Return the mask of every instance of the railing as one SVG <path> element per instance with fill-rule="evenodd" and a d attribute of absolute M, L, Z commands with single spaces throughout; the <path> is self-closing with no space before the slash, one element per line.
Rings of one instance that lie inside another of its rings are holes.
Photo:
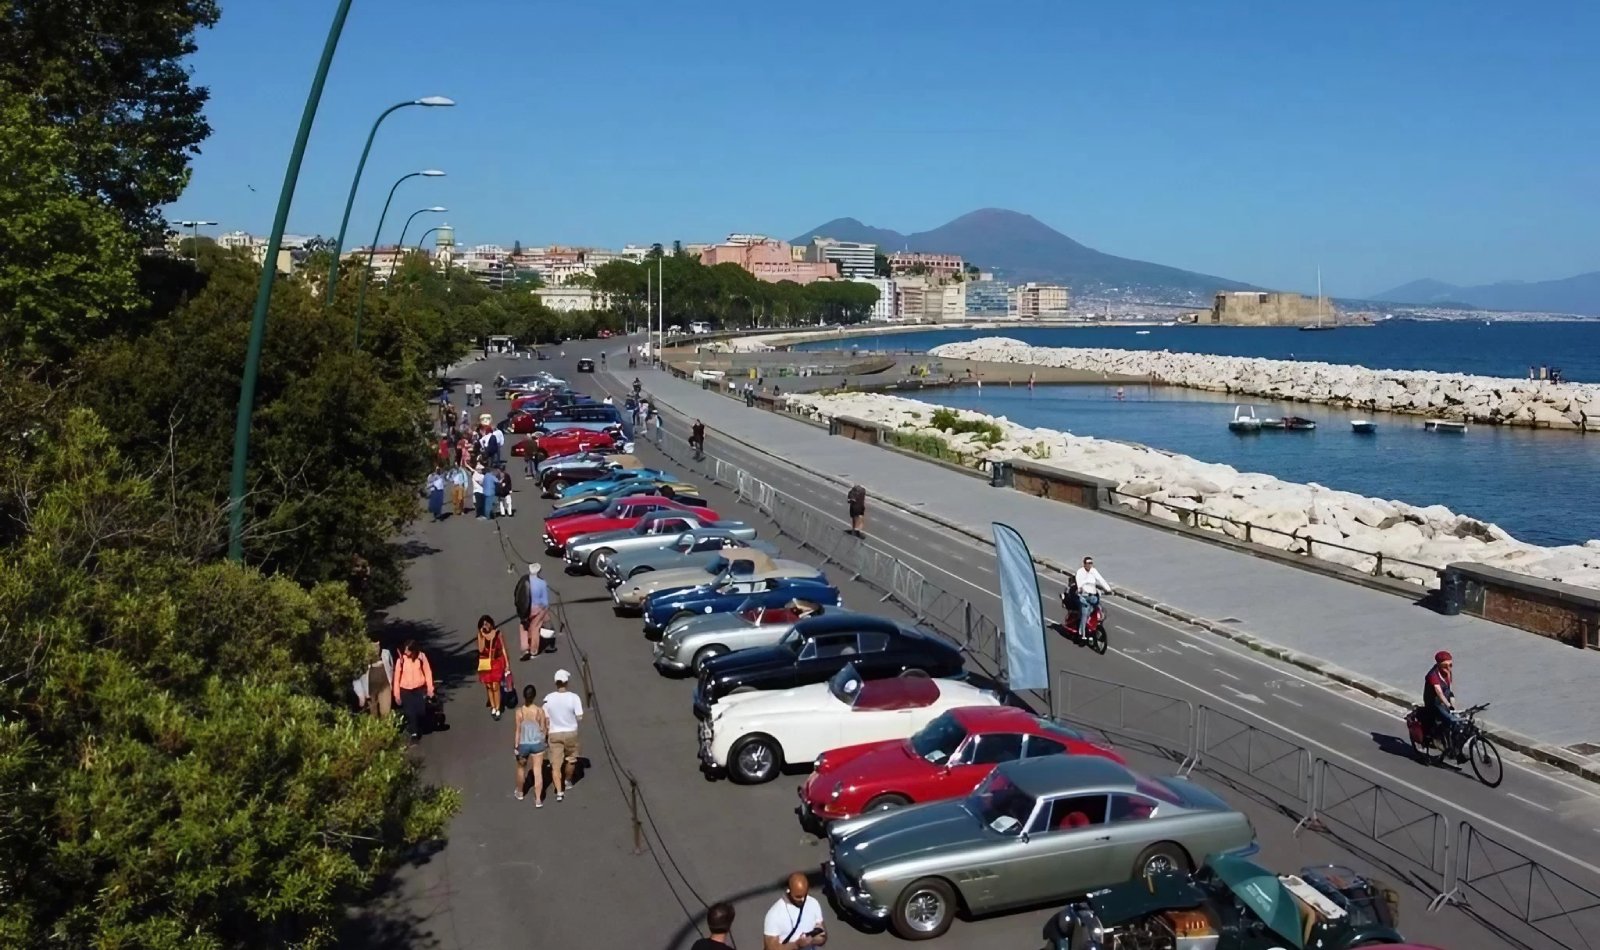
<path fill-rule="evenodd" d="M 1461 821 L 1456 832 L 1458 867 L 1454 880 L 1456 891 L 1466 888 L 1564 948 L 1589 950 L 1600 945 L 1600 893 L 1577 883 L 1483 833 L 1468 821 Z"/>
<path fill-rule="evenodd" d="M 1188 701 L 1070 671 L 1061 670 L 1056 672 L 1055 687 L 1052 693 L 1052 716 L 1076 723 L 1092 725 L 1120 735 L 1138 737 L 1154 742 L 1160 750 L 1183 750 L 1181 772 L 1192 766 L 1192 756 L 1195 746 L 1196 707 Z"/>

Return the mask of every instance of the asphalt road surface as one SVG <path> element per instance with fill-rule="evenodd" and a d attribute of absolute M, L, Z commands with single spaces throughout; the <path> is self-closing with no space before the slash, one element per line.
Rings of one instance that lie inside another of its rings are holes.
<path fill-rule="evenodd" d="M 583 947 L 685 947 L 700 934 L 705 905 L 729 899 L 739 911 L 733 935 L 740 946 L 759 947 L 760 918 L 792 870 L 815 871 L 826 855 L 793 816 L 800 773 L 754 788 L 704 780 L 698 769 L 690 681 L 664 678 L 653 670 L 637 618 L 616 618 L 599 579 L 565 576 L 539 543 L 543 502 L 520 479 L 517 516 L 491 523 L 462 518 L 416 525 L 410 594 L 387 618 L 388 633 L 422 638 L 442 681 L 451 728 L 425 737 L 418 749 L 430 780 L 460 787 L 465 803 L 446 844 L 417 859 L 352 925 L 348 943 L 482 949 L 537 944 Z M 1262 864 L 1284 870 L 1333 862 L 1379 876 L 1400 891 L 1402 932 L 1443 948 L 1592 946 L 1596 910 L 1564 917 L 1600 879 L 1600 800 L 1586 784 L 1507 757 L 1506 781 L 1493 791 L 1451 770 L 1425 769 L 1403 754 L 1404 728 L 1394 709 L 1216 638 L 1116 601 L 1109 608 L 1113 651 L 1100 657 L 1051 635 L 1051 668 L 1065 671 L 1053 698 L 1069 720 L 1127 726 L 1106 732 L 1136 767 L 1168 774 L 1178 768 L 1169 751 L 1185 745 L 1183 701 L 1210 708 L 1205 757 L 1193 776 L 1250 816 L 1258 831 Z M 556 655 L 512 665 L 518 680 L 548 690 L 555 668 L 588 672 L 594 700 L 581 732 L 586 769 L 566 801 L 538 808 L 512 798 L 511 720 L 490 720 L 473 669 L 471 624 L 484 611 L 502 619 L 513 642 L 512 585 L 528 559 L 541 563 L 567 618 Z M 870 544 L 906 560 L 939 586 L 997 618 L 992 549 L 877 505 L 869 509 Z M 843 492 L 767 455 L 726 444 L 709 417 L 710 451 L 817 509 L 817 519 L 843 512 Z M 936 947 L 1037 947 L 1052 906 L 957 923 Z M 1444 828 L 1466 820 L 1473 826 L 1470 904 L 1427 913 L 1446 860 Z M 703 493 L 723 515 L 751 521 L 790 558 L 819 562 L 727 489 L 708 484 Z M 1332 791 L 1321 825 L 1296 831 L 1303 755 L 1324 761 L 1319 780 Z M 565 358 L 537 364 L 594 393 L 623 391 L 617 378 L 574 374 L 575 359 L 600 352 L 600 344 L 570 344 Z M 883 947 L 899 939 L 853 926 L 829 912 L 830 948 Z M 829 566 L 847 604 L 864 609 L 884 594 Z M 639 442 L 640 457 L 696 481 L 696 465 Z M 470 365 L 464 376 L 484 381 L 534 364 L 499 359 Z M 1549 870 L 1528 869 L 1519 855 L 1527 855 Z M 1054 606 L 1057 589 L 1045 583 L 1045 602 Z M 1513 914 L 1539 919 L 1542 933 Z M 669 433 L 685 431 L 669 413 Z M 1115 565 L 1100 565 L 1115 584 Z"/>

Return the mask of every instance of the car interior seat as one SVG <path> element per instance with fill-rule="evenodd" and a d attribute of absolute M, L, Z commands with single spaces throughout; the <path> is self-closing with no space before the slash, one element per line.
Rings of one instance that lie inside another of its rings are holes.
<path fill-rule="evenodd" d="M 1074 829 L 1083 827 L 1090 824 L 1090 820 L 1086 813 L 1079 811 L 1073 811 L 1065 814 L 1060 820 L 1057 825 L 1057 830 Z"/>

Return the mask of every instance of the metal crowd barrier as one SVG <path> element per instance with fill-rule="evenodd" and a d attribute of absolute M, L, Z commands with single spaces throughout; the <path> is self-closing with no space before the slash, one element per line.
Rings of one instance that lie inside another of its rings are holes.
<path fill-rule="evenodd" d="M 1576 950 L 1590 950 L 1600 944 L 1600 893 L 1579 884 L 1480 831 L 1469 821 L 1460 821 L 1454 838 L 1457 858 L 1452 888 L 1435 899 L 1435 905 L 1446 903 L 1469 904 L 1462 892 L 1468 890 L 1537 931 L 1559 946 Z"/>

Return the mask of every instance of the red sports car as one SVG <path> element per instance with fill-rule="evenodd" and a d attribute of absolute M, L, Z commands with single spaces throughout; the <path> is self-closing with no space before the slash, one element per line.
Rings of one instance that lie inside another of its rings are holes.
<path fill-rule="evenodd" d="M 531 452 L 536 461 L 575 454 L 593 449 L 613 447 L 616 443 L 612 435 L 606 432 L 575 429 L 565 429 L 526 439 L 515 444 L 511 450 L 513 456 L 524 457 Z"/>
<path fill-rule="evenodd" d="M 828 751 L 816 760 L 814 772 L 800 788 L 802 826 L 816 834 L 824 834 L 828 823 L 876 810 L 962 797 L 972 792 L 1000 762 L 1053 754 L 1098 755 L 1126 764 L 1117 752 L 1091 741 L 1071 728 L 1010 706 L 956 708 L 938 716 L 910 738 L 863 744 Z"/>
<path fill-rule="evenodd" d="M 692 506 L 683 500 L 649 495 L 622 497 L 613 501 L 600 513 L 551 518 L 545 521 L 544 539 L 547 549 L 553 552 L 562 551 L 571 539 L 582 534 L 631 528 L 647 515 L 666 508 L 692 516 L 707 524 L 720 520 L 718 513 L 707 507 Z"/>

